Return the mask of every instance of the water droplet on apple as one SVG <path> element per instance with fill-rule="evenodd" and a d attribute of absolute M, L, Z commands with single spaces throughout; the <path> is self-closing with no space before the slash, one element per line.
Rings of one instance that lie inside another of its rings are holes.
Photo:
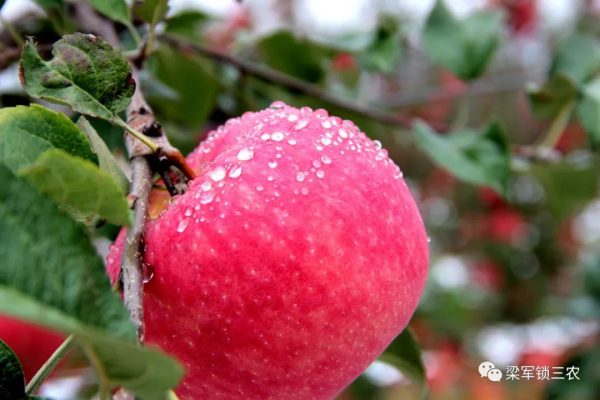
<path fill-rule="evenodd" d="M 277 109 L 281 109 L 285 107 L 285 103 L 281 101 L 276 101 L 270 104 L 269 108 L 277 110 Z"/>
<path fill-rule="evenodd" d="M 271 168 L 276 168 L 278 164 L 277 161 L 272 160 L 274 161 L 269 161 L 268 163 L 268 167 Z"/>
<path fill-rule="evenodd" d="M 295 125 L 293 129 L 297 131 L 301 130 L 308 126 L 309 125 L 309 121 L 304 119 L 299 121 L 295 124 Z"/>
<path fill-rule="evenodd" d="M 283 140 L 284 138 L 284 134 L 281 132 L 276 132 L 272 134 L 271 137 L 272 140 L 278 142 Z"/>
<path fill-rule="evenodd" d="M 325 155 L 321 157 L 321 162 L 324 164 L 329 164 L 331 163 L 331 159 L 327 156 Z"/>
<path fill-rule="evenodd" d="M 324 171 L 320 170 L 319 169 L 316 173 L 316 176 L 320 179 L 322 179 L 323 178 L 325 174 Z"/>
<path fill-rule="evenodd" d="M 298 172 L 296 176 L 296 180 L 299 182 L 300 182 L 304 181 L 306 174 L 302 172 Z"/>
<path fill-rule="evenodd" d="M 264 190 L 264 187 L 261 185 L 257 185 L 256 188 L 257 192 L 258 190 L 259 192 Z"/>
<path fill-rule="evenodd" d="M 289 144 L 292 146 L 296 145 L 297 141 L 294 139 L 289 139 L 288 141 L 288 145 Z"/>
<path fill-rule="evenodd" d="M 320 140 L 323 145 L 327 146 L 331 144 L 331 139 L 328 137 L 322 137 L 324 138 L 320 138 L 322 139 Z"/>
<path fill-rule="evenodd" d="M 321 123 L 321 126 L 326 129 L 330 129 L 332 126 L 331 122 L 327 120 L 326 120 Z"/>
<path fill-rule="evenodd" d="M 199 200 L 201 204 L 209 204 L 213 200 L 215 195 L 214 194 L 213 192 L 206 192 L 200 196 L 200 200 Z"/>
<path fill-rule="evenodd" d="M 376 149 L 379 150 L 382 148 L 382 144 L 381 143 L 379 140 L 373 140 L 373 143 Z"/>
<path fill-rule="evenodd" d="M 287 118 L 288 121 L 293 122 L 297 120 L 298 118 L 296 114 L 290 114 Z"/>
<path fill-rule="evenodd" d="M 300 192 L 304 195 L 307 195 L 309 191 L 308 190 L 306 187 L 302 187 L 304 188 L 301 188 Z"/>
<path fill-rule="evenodd" d="M 193 211 L 192 208 L 187 208 L 184 213 L 184 215 L 188 217 L 191 216 Z"/>
<path fill-rule="evenodd" d="M 176 230 L 177 230 L 177 232 L 181 233 L 185 231 L 189 224 L 189 219 L 185 218 L 187 219 L 182 219 L 179 223 Z"/>
<path fill-rule="evenodd" d="M 226 169 L 220 166 L 216 168 L 210 173 L 210 175 L 211 179 L 216 182 L 220 181 L 224 179 L 226 175 Z"/>
<path fill-rule="evenodd" d="M 322 167 L 321 166 L 321 162 L 318 160 L 313 160 L 312 165 L 316 168 Z"/>
<path fill-rule="evenodd" d="M 201 189 L 204 191 L 209 191 L 212 187 L 212 186 L 211 182 L 207 181 L 201 184 Z"/>
<path fill-rule="evenodd" d="M 343 129 L 339 129 L 338 133 L 340 137 L 344 139 L 347 138 L 348 138 L 348 133 Z"/>
<path fill-rule="evenodd" d="M 251 160 L 254 156 L 254 151 L 251 149 L 244 148 L 240 150 L 237 155 L 237 159 L 241 161 L 246 161 Z"/>
<path fill-rule="evenodd" d="M 242 168 L 243 167 L 239 166 L 230 171 L 229 176 L 232 178 L 236 178 L 240 176 L 242 172 Z"/>
<path fill-rule="evenodd" d="M 142 263 L 142 281 L 145 285 L 146 284 L 150 282 L 154 276 L 154 269 L 152 266 L 145 263 Z"/>
<path fill-rule="evenodd" d="M 263 133 L 260 137 L 261 140 L 264 141 L 268 141 L 271 137 L 271 135 L 267 133 Z"/>

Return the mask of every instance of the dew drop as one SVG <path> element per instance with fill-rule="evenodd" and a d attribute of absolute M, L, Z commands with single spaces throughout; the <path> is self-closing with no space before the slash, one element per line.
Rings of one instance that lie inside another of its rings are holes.
<path fill-rule="evenodd" d="M 276 168 L 278 164 L 277 161 L 269 161 L 268 163 L 268 167 L 271 168 Z"/>
<path fill-rule="evenodd" d="M 243 167 L 239 166 L 230 171 L 229 176 L 232 178 L 236 178 L 240 176 L 242 172 L 242 168 Z"/>
<path fill-rule="evenodd" d="M 326 120 L 321 123 L 321 126 L 326 129 L 330 129 L 332 126 L 331 122 L 327 120 Z"/>
<path fill-rule="evenodd" d="M 199 200 L 201 204 L 209 204 L 213 200 L 215 196 L 213 192 L 207 192 L 202 194 Z"/>
<path fill-rule="evenodd" d="M 348 138 L 348 133 L 343 129 L 339 129 L 338 133 L 340 137 L 346 139 L 344 138 Z"/>
<path fill-rule="evenodd" d="M 185 216 L 187 217 L 191 216 L 193 211 L 192 208 L 187 208 L 184 213 Z"/>
<path fill-rule="evenodd" d="M 324 171 L 320 170 L 319 169 L 316 173 L 316 176 L 320 179 L 322 179 L 323 178 L 325 174 Z"/>
<path fill-rule="evenodd" d="M 303 129 L 309 125 L 309 121 L 307 120 L 299 120 L 295 125 L 293 129 L 297 131 Z"/>
<path fill-rule="evenodd" d="M 216 182 L 220 181 L 224 179 L 226 175 L 226 170 L 222 167 L 218 166 L 220 167 L 215 168 L 210 174 L 211 179 Z"/>
<path fill-rule="evenodd" d="M 287 118 L 288 121 L 293 122 L 297 120 L 298 118 L 296 114 L 290 114 Z"/>
<path fill-rule="evenodd" d="M 285 107 L 285 103 L 281 101 L 276 101 L 272 103 L 271 104 L 269 107 L 271 109 L 275 109 L 275 110 L 284 108 Z"/>
<path fill-rule="evenodd" d="M 256 188 L 257 192 L 258 190 L 259 192 L 264 190 L 264 187 L 261 185 L 257 185 Z"/>
<path fill-rule="evenodd" d="M 212 187 L 212 186 L 211 182 L 207 181 L 201 184 L 201 189 L 204 191 L 209 191 Z"/>
<path fill-rule="evenodd" d="M 328 137 L 322 137 L 324 138 L 320 138 L 322 139 L 320 140 L 322 144 L 326 146 L 331 144 L 331 139 Z"/>
<path fill-rule="evenodd" d="M 302 193 L 300 194 L 307 195 L 309 191 L 308 190 L 306 187 L 302 187 L 304 188 L 301 188 L 300 192 Z"/>
<path fill-rule="evenodd" d="M 284 138 L 284 134 L 281 132 L 276 132 L 272 134 L 271 137 L 272 140 L 278 142 L 283 140 Z"/>
<path fill-rule="evenodd" d="M 237 155 L 237 159 L 241 161 L 246 161 L 251 160 L 254 156 L 254 152 L 252 149 L 248 149 L 244 148 L 239 151 Z"/>
<path fill-rule="evenodd" d="M 325 155 L 321 157 L 321 162 L 324 164 L 331 164 L 332 160 L 327 156 Z"/>
<path fill-rule="evenodd" d="M 296 176 L 296 180 L 299 182 L 305 181 L 304 180 L 306 176 L 306 174 L 302 172 L 298 172 Z"/>
<path fill-rule="evenodd" d="M 263 141 L 267 141 L 271 138 L 270 134 L 266 133 L 263 133 L 260 137 L 261 140 Z"/>
<path fill-rule="evenodd" d="M 312 165 L 316 168 L 322 167 L 321 166 L 321 162 L 318 160 L 313 160 Z"/>
<path fill-rule="evenodd" d="M 382 143 L 378 140 L 373 140 L 373 143 L 376 149 L 379 150 L 382 148 Z"/>
<path fill-rule="evenodd" d="M 142 281 L 145 285 L 146 284 L 150 282 L 154 276 L 154 268 L 150 265 L 143 263 L 142 266 Z"/>
<path fill-rule="evenodd" d="M 296 145 L 296 143 L 297 143 L 295 139 L 290 139 L 288 140 L 288 144 L 290 144 L 292 146 Z"/>
<path fill-rule="evenodd" d="M 189 219 L 182 219 L 179 223 L 176 230 L 177 230 L 177 232 L 181 233 L 185 231 L 189 224 Z"/>

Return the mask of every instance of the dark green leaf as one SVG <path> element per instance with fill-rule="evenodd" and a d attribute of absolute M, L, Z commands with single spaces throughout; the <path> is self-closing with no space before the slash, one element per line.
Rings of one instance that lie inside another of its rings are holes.
<path fill-rule="evenodd" d="M 130 23 L 130 14 L 129 9 L 125 0 L 88 0 L 91 5 L 99 12 L 109 18 L 122 23 L 126 25 Z"/>
<path fill-rule="evenodd" d="M 551 75 L 561 74 L 571 79 L 574 83 L 578 85 L 587 81 L 597 73 L 600 69 L 600 45 L 594 37 L 582 34 L 575 34 L 567 39 L 560 47 L 554 60 L 551 70 Z"/>
<path fill-rule="evenodd" d="M 449 134 L 441 135 L 434 132 L 425 123 L 418 121 L 414 126 L 415 139 L 417 146 L 427 154 L 438 165 L 448 170 L 462 180 L 477 185 L 488 185 L 501 194 L 505 194 L 507 189 L 509 174 L 510 158 L 508 146 L 501 128 L 497 123 L 491 124 L 483 133 L 467 130 Z"/>
<path fill-rule="evenodd" d="M 591 157 L 578 160 L 568 161 L 557 164 L 531 165 L 531 171 L 537 178 L 544 188 L 546 201 L 549 208 L 558 221 L 569 216 L 578 211 L 585 205 L 596 197 L 598 192 L 598 166 L 596 161 Z"/>
<path fill-rule="evenodd" d="M 166 22 L 165 32 L 182 36 L 192 40 L 200 40 L 202 37 L 203 28 L 210 19 L 207 15 L 198 11 L 186 11 L 169 18 Z"/>
<path fill-rule="evenodd" d="M 165 17 L 168 11 L 168 0 L 139 0 L 134 2 L 133 10 L 135 14 L 151 25 L 155 25 Z"/>
<path fill-rule="evenodd" d="M 53 147 L 63 150 L 71 154 L 95 162 L 99 160 L 91 150 L 89 142 L 72 121 L 62 114 L 37 105 L 0 109 L 0 161 L 16 172 L 22 167 L 36 159 L 41 152 Z"/>
<path fill-rule="evenodd" d="M 379 72 L 390 73 L 394 71 L 397 63 L 401 55 L 402 50 L 398 26 L 396 21 L 389 19 L 385 19 L 380 25 L 373 41 L 364 51 L 359 54 L 359 60 L 361 64 L 365 69 Z"/>
<path fill-rule="evenodd" d="M 540 118 L 553 118 L 568 104 L 576 100 L 577 96 L 577 89 L 572 81 L 568 78 L 562 75 L 555 75 L 539 89 L 530 90 L 528 95 L 532 110 L 535 115 Z"/>
<path fill-rule="evenodd" d="M 442 0 L 437 0 L 436 4 L 427 19 L 423 33 L 423 45 L 426 52 L 432 59 L 451 71 L 463 80 L 471 80 L 480 76 L 485 70 L 500 42 L 500 36 L 502 28 L 502 19 L 500 13 L 488 10 L 477 12 L 462 20 L 458 20 L 447 8 Z"/>
<path fill-rule="evenodd" d="M 594 147 L 600 146 L 600 78 L 597 78 L 583 87 L 582 92 L 582 97 L 578 105 L 577 111 L 579 119 L 588 134 L 590 141 Z"/>
<path fill-rule="evenodd" d="M 213 75 L 207 61 L 193 56 L 185 56 L 167 47 L 161 47 L 152 56 L 150 63 L 154 76 L 164 84 L 173 89 L 180 96 L 176 99 L 163 97 L 147 96 L 156 111 L 159 120 L 184 126 L 195 129 L 200 129 L 215 105 L 217 96 L 218 82 Z"/>
<path fill-rule="evenodd" d="M 98 157 L 100 168 L 111 176 L 124 194 L 128 187 L 128 181 L 118 164 L 117 161 L 105 143 L 87 119 L 86 120 L 82 115 L 77 122 L 77 125 L 89 140 L 94 151 Z"/>
<path fill-rule="evenodd" d="M 62 8 L 64 4 L 64 0 L 34 0 L 39 6 L 45 9 L 60 8 Z"/>
<path fill-rule="evenodd" d="M 323 60 L 330 54 L 329 50 L 307 40 L 298 38 L 288 31 L 279 31 L 263 39 L 259 42 L 258 46 L 265 61 L 268 65 L 277 70 L 308 82 L 319 83 L 324 79 L 325 73 L 323 65 Z"/>
<path fill-rule="evenodd" d="M 88 241 L 86 233 L 81 225 L 75 223 L 57 209 L 56 205 L 20 178 L 15 177 L 8 169 L 0 165 L 0 215 L 0 258 L 2 262 L 0 269 L 0 291 L 20 291 L 25 296 L 43 301 L 50 307 L 68 316 L 73 321 L 77 319 L 92 326 L 105 329 L 125 337 L 135 337 L 134 331 L 119 298 L 113 292 L 104 271 L 103 264 Z M 2 300 L 0 306 L 4 311 L 19 314 L 15 302 Z M 52 318 L 49 312 L 48 318 Z"/>
<path fill-rule="evenodd" d="M 112 386 L 122 385 L 138 394 L 143 399 L 164 399 L 164 392 L 174 386 L 182 375 L 181 367 L 173 360 L 157 351 L 139 347 L 135 341 L 135 331 L 119 298 L 112 290 L 103 265 L 90 243 L 84 229 L 61 212 L 52 202 L 0 164 L 0 232 L 0 312 L 38 323 L 66 333 L 74 334 L 76 341 L 95 362 L 98 372 Z"/>
<path fill-rule="evenodd" d="M 17 357 L 7 344 L 0 339 L 0 399 L 13 399 L 17 400 L 25 398 L 25 378 L 21 366 Z"/>
<path fill-rule="evenodd" d="M 32 41 L 28 41 L 24 49 L 20 67 L 21 80 L 27 93 L 31 96 L 70 106 L 74 110 L 82 114 L 93 116 L 114 122 L 117 118 L 115 114 L 125 109 L 129 103 L 135 88 L 135 83 L 131 78 L 131 69 L 123 55 L 103 40 L 93 35 L 77 33 L 65 36 L 52 47 L 53 58 L 47 62 L 41 59 Z"/>
<path fill-rule="evenodd" d="M 88 223 L 93 222 L 95 217 L 100 217 L 117 225 L 129 225 L 129 208 L 123 191 L 109 173 L 102 170 L 90 162 L 70 155 L 60 149 L 50 149 L 45 152 L 32 164 L 20 172 L 33 186 L 50 197 L 77 220 Z"/>
<path fill-rule="evenodd" d="M 394 366 L 411 378 L 415 383 L 424 384 L 426 379 L 425 370 L 421 356 L 421 352 L 420 347 L 415 339 L 411 330 L 407 328 L 389 345 L 385 352 L 378 359 Z"/>

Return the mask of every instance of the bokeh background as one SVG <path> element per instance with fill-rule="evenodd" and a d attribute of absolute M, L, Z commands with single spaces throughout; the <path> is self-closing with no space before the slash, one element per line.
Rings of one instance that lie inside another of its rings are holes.
<path fill-rule="evenodd" d="M 230 117 L 266 106 L 278 98 L 294 105 L 322 107 L 353 120 L 372 138 L 380 141 L 401 168 L 419 205 L 430 236 L 431 268 L 425 295 L 410 325 L 422 349 L 430 399 L 600 399 L 599 317 L 600 313 L 600 202 L 598 190 L 597 134 L 572 113 L 547 147 L 545 139 L 557 119 L 536 112 L 527 94 L 554 78 L 557 64 L 567 56 L 571 69 L 586 68 L 585 82 L 593 82 L 600 71 L 600 0 L 446 0 L 446 7 L 461 21 L 485 9 L 501 13 L 500 41 L 483 73 L 471 81 L 462 80 L 435 60 L 423 49 L 423 31 L 435 0 L 287 0 L 201 1 L 171 0 L 168 19 L 158 29 L 201 45 L 205 52 L 190 54 L 163 43 L 159 44 L 142 79 L 146 94 L 175 144 L 188 152 L 212 129 Z M 504 196 L 488 186 L 465 182 L 415 146 L 410 123 L 420 118 L 441 132 L 470 128 L 481 129 L 492 119 L 501 122 L 509 145 L 511 173 Z M 0 107 L 29 103 L 18 82 L 14 44 L 8 27 L 35 36 L 41 48 L 65 33 L 82 30 L 72 2 L 7 0 L 0 13 L 2 19 L 0 59 Z M 390 364 L 376 361 L 339 399 L 414 399 L 423 397 L 423 388 Z M 536 378 L 494 382 L 480 376 L 477 365 L 489 360 L 505 373 L 508 366 L 578 366 L 579 380 L 541 380 Z M 46 394 L 60 398 L 89 383 L 89 375 L 57 378 L 45 387 Z M 95 125 L 117 154 L 123 154 L 122 136 L 96 120 Z M 99 250 L 105 252 L 115 231 L 108 229 L 95 240 Z M 331 96 L 360 107 L 355 111 L 331 100 Z M 121 37 L 127 43 L 129 33 L 123 27 Z M 225 63 L 218 55 L 234 58 Z"/>

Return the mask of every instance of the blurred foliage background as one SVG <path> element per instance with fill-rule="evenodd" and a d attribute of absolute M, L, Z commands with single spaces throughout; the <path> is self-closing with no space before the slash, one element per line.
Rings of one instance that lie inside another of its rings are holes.
<path fill-rule="evenodd" d="M 565 0 L 331 1 L 303 0 L 185 1 L 171 1 L 164 18 L 158 13 L 155 46 L 141 80 L 146 94 L 173 143 L 187 153 L 210 131 L 230 117 L 266 107 L 274 100 L 318 108 L 354 121 L 372 138 L 380 141 L 403 171 L 421 209 L 431 240 L 431 267 L 427 290 L 410 326 L 422 348 L 430 399 L 600 399 L 600 351 L 599 342 L 600 290 L 600 200 L 598 196 L 598 146 L 600 142 L 600 0 Z M 43 54 L 63 34 L 79 31 L 100 33 L 81 16 L 81 2 L 61 0 L 8 1 L 2 6 L 0 38 L 0 107 L 30 103 L 18 82 L 17 64 L 23 37 L 33 36 Z M 339 399 L 401 399 L 422 397 L 422 387 L 382 360 L 372 365 Z M 508 366 L 579 366 L 579 380 L 524 379 L 493 382 L 478 375 L 478 364 L 489 360 L 504 372 Z M 136 46 L 135 32 L 145 30 L 139 16 L 149 11 L 134 7 L 133 25 L 117 22 L 122 42 L 132 52 Z M 116 154 L 124 156 L 120 130 L 100 121 L 91 121 Z M 96 246 L 103 252 L 116 232 L 115 226 L 99 231 Z"/>

